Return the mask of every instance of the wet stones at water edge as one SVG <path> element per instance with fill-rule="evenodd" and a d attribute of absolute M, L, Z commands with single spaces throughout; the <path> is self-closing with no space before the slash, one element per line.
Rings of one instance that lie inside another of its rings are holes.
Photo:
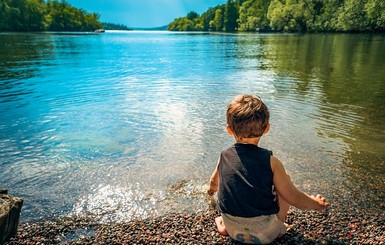
<path fill-rule="evenodd" d="M 20 214 L 23 202 L 22 198 L 15 197 L 8 195 L 8 191 L 0 188 L 0 244 L 4 244 L 7 241 L 12 237 L 16 235 L 19 221 Z"/>

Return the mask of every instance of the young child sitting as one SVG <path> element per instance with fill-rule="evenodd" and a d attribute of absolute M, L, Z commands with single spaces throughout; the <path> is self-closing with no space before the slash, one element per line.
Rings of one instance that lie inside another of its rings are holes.
<path fill-rule="evenodd" d="M 227 132 L 235 138 L 235 144 L 221 152 L 216 168 L 210 179 L 208 194 L 212 195 L 218 191 L 218 206 L 221 216 L 214 219 L 220 234 L 228 235 L 233 239 L 243 243 L 266 244 L 283 235 L 286 231 L 285 221 L 290 204 L 302 210 L 323 210 L 330 205 L 322 195 L 311 196 L 297 189 L 291 181 L 279 159 L 273 156 L 271 151 L 257 146 L 261 137 L 270 130 L 268 109 L 259 97 L 250 95 L 239 95 L 227 106 Z"/>

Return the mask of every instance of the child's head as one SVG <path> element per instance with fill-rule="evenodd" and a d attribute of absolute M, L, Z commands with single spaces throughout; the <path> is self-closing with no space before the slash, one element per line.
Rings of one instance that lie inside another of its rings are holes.
<path fill-rule="evenodd" d="M 229 104 L 227 110 L 227 127 L 231 130 L 233 135 L 238 139 L 247 138 L 254 138 L 262 136 L 269 124 L 269 111 L 267 107 L 263 102 L 260 97 L 252 95 L 238 95 Z"/>

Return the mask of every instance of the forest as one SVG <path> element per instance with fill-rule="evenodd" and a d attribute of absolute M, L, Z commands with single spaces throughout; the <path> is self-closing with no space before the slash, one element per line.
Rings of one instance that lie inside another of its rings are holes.
<path fill-rule="evenodd" d="M 125 25 L 121 24 L 117 24 L 106 22 L 102 22 L 103 28 L 109 30 L 124 30 L 129 31 L 127 30 L 132 30 L 132 28 L 130 28 Z"/>
<path fill-rule="evenodd" d="M 104 27 L 99 20 L 100 16 L 96 13 L 87 13 L 86 11 L 73 7 L 64 0 L 60 1 L 54 0 L 0 0 L 0 31 L 93 31 Z"/>
<path fill-rule="evenodd" d="M 195 12 L 189 12 L 186 17 L 181 17 L 176 19 L 168 25 L 168 30 L 173 31 L 219 31 L 232 32 L 236 31 L 245 32 L 253 32 L 257 31 L 266 32 L 272 31 L 285 32 L 385 32 L 385 0 L 228 0 L 225 4 L 210 8 L 200 16 Z"/>

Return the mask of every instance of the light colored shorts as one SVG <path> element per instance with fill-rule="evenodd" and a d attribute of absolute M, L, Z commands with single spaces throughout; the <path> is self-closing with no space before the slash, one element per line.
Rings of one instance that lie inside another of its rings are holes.
<path fill-rule="evenodd" d="M 223 213 L 221 214 L 226 230 L 231 238 L 242 243 L 259 244 L 265 244 L 270 243 L 279 236 L 285 234 L 286 230 L 285 224 L 277 218 L 276 214 L 259 216 L 257 217 L 248 218 L 232 216 L 228 214 Z"/>

